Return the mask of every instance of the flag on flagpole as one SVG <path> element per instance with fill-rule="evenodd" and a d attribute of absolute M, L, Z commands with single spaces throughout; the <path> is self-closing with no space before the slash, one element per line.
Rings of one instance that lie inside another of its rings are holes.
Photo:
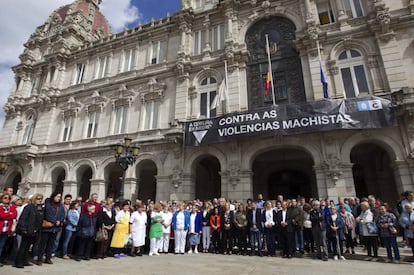
<path fill-rule="evenodd" d="M 212 110 L 215 109 L 219 106 L 221 102 L 224 98 L 226 90 L 226 84 L 225 79 L 223 79 L 219 87 L 218 91 L 215 96 L 210 106 L 211 111 Z"/>
<path fill-rule="evenodd" d="M 321 62 L 320 63 L 320 75 L 321 81 L 323 88 L 323 92 L 324 98 L 329 98 L 328 87 L 328 83 L 326 75 Z"/>
<path fill-rule="evenodd" d="M 269 67 L 266 75 L 265 90 L 265 95 L 268 96 L 269 92 L 270 88 L 271 90 L 272 85 L 271 72 Z"/>

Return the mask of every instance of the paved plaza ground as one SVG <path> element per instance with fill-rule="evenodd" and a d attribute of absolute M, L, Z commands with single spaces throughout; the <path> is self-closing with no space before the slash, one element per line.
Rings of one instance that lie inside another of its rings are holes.
<path fill-rule="evenodd" d="M 409 263 L 398 264 L 375 262 L 368 262 L 360 260 L 351 259 L 344 261 L 335 261 L 331 260 L 324 262 L 306 257 L 302 258 L 283 259 L 279 257 L 255 257 L 231 255 L 197 254 L 187 255 L 177 255 L 170 254 L 158 256 L 128 257 L 120 259 L 109 258 L 102 260 L 95 260 L 78 262 L 71 260 L 65 260 L 57 258 L 53 259 L 54 265 L 45 264 L 41 267 L 35 266 L 27 267 L 23 269 L 17 269 L 11 266 L 5 266 L 0 268 L 0 275 L 25 274 L 42 274 L 69 275 L 86 274 L 91 275 L 95 274 L 104 275 L 109 274 L 113 275 L 124 274 L 163 274 L 176 275 L 174 274 L 187 275 L 214 274 L 221 275 L 266 274 L 270 275 L 277 274 L 301 274 L 306 275 L 319 274 L 342 274 L 346 275 L 353 274 L 414 274 L 414 266 Z"/>

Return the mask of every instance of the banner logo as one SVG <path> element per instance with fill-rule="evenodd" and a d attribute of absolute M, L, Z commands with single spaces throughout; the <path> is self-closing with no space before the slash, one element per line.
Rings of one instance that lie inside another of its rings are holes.
<path fill-rule="evenodd" d="M 382 109 L 382 104 L 380 100 L 366 100 L 364 101 L 359 101 L 357 102 L 358 110 L 361 111 L 373 111 Z"/>

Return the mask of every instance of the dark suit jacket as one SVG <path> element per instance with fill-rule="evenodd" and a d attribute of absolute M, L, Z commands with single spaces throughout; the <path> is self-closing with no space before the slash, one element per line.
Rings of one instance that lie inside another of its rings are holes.
<path fill-rule="evenodd" d="M 254 211 L 251 209 L 250 208 L 247 212 L 247 218 L 246 216 L 248 223 L 248 228 L 251 229 L 253 225 L 253 214 L 257 215 L 256 216 L 256 225 L 259 230 L 262 231 L 262 221 L 263 221 L 261 209 L 257 209 Z"/>
<path fill-rule="evenodd" d="M 293 217 L 292 212 L 292 208 L 288 208 L 286 214 L 285 222 L 287 223 L 287 226 L 282 228 L 281 223 L 283 220 L 283 218 L 282 214 L 283 210 L 279 210 L 277 213 L 277 226 L 279 230 L 287 230 L 287 232 L 292 232 L 294 231 L 293 222 L 292 223 Z"/>

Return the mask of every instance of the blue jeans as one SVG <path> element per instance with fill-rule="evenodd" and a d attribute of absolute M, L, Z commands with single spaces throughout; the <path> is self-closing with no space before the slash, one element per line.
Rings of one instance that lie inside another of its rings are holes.
<path fill-rule="evenodd" d="M 68 251 L 68 247 L 72 237 L 73 233 L 73 231 L 65 230 L 65 236 L 62 247 L 62 256 L 63 256 L 67 255 Z"/>
<path fill-rule="evenodd" d="M 260 230 L 254 231 L 255 230 L 250 230 L 250 234 L 249 238 L 250 238 L 251 249 L 251 253 L 253 254 L 255 250 L 255 244 L 257 240 L 258 246 L 258 251 L 260 255 L 262 252 L 262 248 L 261 237 Z"/>
<path fill-rule="evenodd" d="M 4 233 L 0 233 L 0 256 L 2 255 L 3 249 L 5 245 L 8 238 L 8 236 L 7 232 L 2 232 Z"/>
<path fill-rule="evenodd" d="M 391 236 L 389 237 L 382 237 L 382 241 L 387 251 L 387 258 L 391 260 L 393 259 L 392 254 L 392 252 L 391 247 L 394 251 L 395 257 L 395 260 L 400 260 L 400 256 L 398 247 L 395 236 Z"/>
<path fill-rule="evenodd" d="M 304 249 L 304 245 L 303 232 L 301 228 L 295 228 L 295 236 L 296 250 L 303 251 Z"/>

